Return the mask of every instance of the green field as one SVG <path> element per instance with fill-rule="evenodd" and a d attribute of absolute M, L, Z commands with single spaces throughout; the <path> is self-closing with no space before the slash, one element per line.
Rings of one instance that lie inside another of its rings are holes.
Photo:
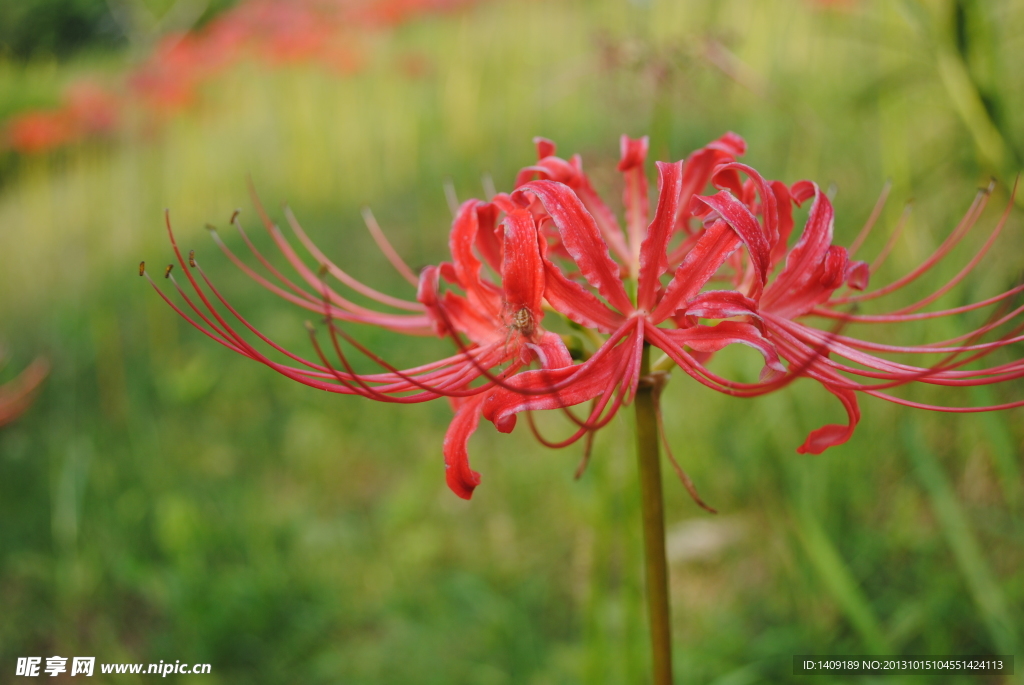
<path fill-rule="evenodd" d="M 876 255 L 911 201 L 909 225 L 874 283 L 886 283 L 922 262 L 952 229 L 990 176 L 999 184 L 976 232 L 934 271 L 883 305 L 907 304 L 936 289 L 965 264 L 1006 206 L 1024 151 L 1024 4 L 1016 0 L 852 2 L 650 0 L 585 2 L 490 2 L 368 35 L 365 68 L 345 77 L 316 67 L 241 64 L 205 86 L 199 103 L 153 130 L 138 121 L 111 138 L 32 157 L 4 153 L 0 167 L 0 340 L 10 355 L 1 382 L 43 353 L 53 368 L 34 406 L 0 433 L 0 682 L 12 682 L 18 656 L 91 655 L 103 662 L 204 661 L 213 672 L 182 683 L 624 684 L 646 682 L 649 656 L 642 598 L 642 551 L 630 411 L 599 433 L 588 472 L 573 480 L 581 446 L 553 452 L 536 443 L 525 428 L 503 436 L 484 423 L 469 448 L 484 481 L 468 503 L 446 489 L 440 445 L 452 411 L 444 402 L 404 407 L 315 392 L 216 345 L 179 319 L 136 273 L 143 258 L 156 276 L 173 258 L 162 222 L 167 207 L 184 250 L 193 249 L 222 292 L 261 329 L 300 354 L 312 356 L 302 312 L 256 286 L 222 257 L 203 226 L 212 222 L 235 250 L 245 247 L 227 223 L 235 207 L 261 248 L 274 252 L 248 197 L 247 176 L 278 221 L 287 202 L 322 249 L 354 275 L 389 293 L 412 298 L 364 230 L 359 209 L 368 205 L 412 267 L 448 259 L 446 180 L 461 199 L 483 195 L 484 176 L 508 191 L 519 168 L 534 161 L 533 136 L 551 137 L 564 157 L 579 151 L 605 197 L 618 202 L 618 135 L 651 135 L 651 161 L 680 158 L 730 129 L 746 138 L 749 163 L 771 179 L 813 179 L 835 193 L 837 245 L 850 244 L 888 180 L 891 198 L 862 256 Z M 700 510 L 676 481 L 666 478 L 677 683 L 1024 683 L 1024 410 L 970 415 L 933 414 L 862 398 L 863 419 L 852 441 L 818 456 L 794 453 L 809 431 L 844 415 L 833 397 L 808 380 L 754 401 L 728 398 L 676 373 L 663 398 L 669 439 L 717 518 Z M 793 654 L 1017 654 L 1015 677 L 794 677 Z M 55 99 L 63 84 L 86 72 L 115 80 L 130 55 L 92 52 L 65 59 L 0 60 L 0 112 Z M 1024 221 L 1015 207 L 997 247 L 970 277 L 932 306 L 945 309 L 988 297 L 1017 282 L 1024 267 Z M 395 364 L 407 365 L 449 354 L 449 344 L 353 327 L 354 334 Z M 1024 381 L 973 391 L 920 386 L 896 392 L 919 403 L 988 404 L 1024 399 Z M 874 339 L 920 344 L 979 327 L 986 313 L 885 329 Z M 720 354 L 714 367 L 736 377 L 756 377 L 759 356 L 747 349 Z M 97 676 L 95 682 L 142 683 L 154 676 Z M 1024 357 L 1021 344 L 1002 350 L 996 362 Z M 559 436 L 570 427 L 552 415 L 544 427 Z"/>

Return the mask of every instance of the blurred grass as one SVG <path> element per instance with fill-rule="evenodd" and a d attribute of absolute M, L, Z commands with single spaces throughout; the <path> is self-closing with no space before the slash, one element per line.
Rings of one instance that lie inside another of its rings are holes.
<path fill-rule="evenodd" d="M 187 660 L 214 664 L 204 682 L 622 683 L 643 681 L 648 656 L 641 607 L 638 515 L 628 415 L 599 435 L 590 469 L 578 483 L 571 478 L 579 451 L 549 452 L 523 434 L 499 436 L 484 425 L 470 448 L 484 481 L 470 504 L 445 489 L 439 447 L 451 412 L 443 403 L 399 408 L 313 392 L 214 345 L 178 320 L 135 274 L 137 260 L 169 260 L 161 213 L 168 206 L 177 231 L 236 305 L 274 337 L 305 354 L 304 315 L 257 291 L 221 257 L 201 228 L 207 221 L 223 226 L 235 207 L 256 228 L 244 181 L 249 173 L 268 208 L 287 201 L 322 248 L 352 273 L 391 293 L 411 294 L 384 264 L 362 226 L 358 208 L 370 205 L 397 248 L 415 266 L 444 259 L 449 219 L 441 184 L 450 177 L 460 198 L 479 195 L 484 172 L 505 190 L 519 167 L 533 161 L 532 135 L 553 137 L 564 155 L 577 151 L 613 202 L 618 133 L 651 134 L 653 155 L 677 158 L 730 128 L 747 137 L 749 162 L 773 179 L 811 178 L 837 188 L 837 243 L 849 244 L 888 177 L 893 199 L 861 255 L 877 254 L 908 200 L 915 199 L 912 220 L 877 282 L 917 265 L 954 225 L 990 174 L 1003 180 L 981 225 L 991 226 L 1006 202 L 1024 123 L 1024 8 L 1013 2 L 863 2 L 841 11 L 793 1 L 487 3 L 457 16 L 428 19 L 368 39 L 368 70 L 345 79 L 301 67 L 269 72 L 245 66 L 209 84 L 200 107 L 157 130 L 141 120 L 123 139 L 11 162 L 0 189 L 0 332 L 18 368 L 42 350 L 54 368 L 37 406 L 0 436 L 0 669 L 24 655 L 96 655 L 100 661 Z M 742 402 L 712 393 L 679 376 L 667 388 L 664 404 L 670 440 L 704 495 L 745 533 L 716 552 L 672 564 L 679 683 L 787 683 L 793 653 L 997 653 L 1020 635 L 1024 581 L 1020 412 L 938 417 L 864 398 L 862 422 L 851 443 L 815 458 L 793 453 L 809 430 L 842 416 L 837 402 L 808 382 L 769 397 Z M 1017 277 L 1024 240 L 1016 212 L 986 266 L 935 305 L 953 306 L 990 295 Z M 0 113 L 15 100 L 44 99 L 82 66 L 71 64 L 0 65 Z M 957 102 L 938 57 L 957 60 L 1008 151 L 1000 162 L 978 140 L 977 108 Z M 398 363 L 426 359 L 445 346 L 366 331 L 363 338 Z M 970 398 L 927 387 L 907 393 L 915 401 L 965 403 L 1022 397 L 1019 381 Z M 966 245 L 904 296 L 908 303 L 956 272 L 971 250 Z M 703 516 L 678 486 L 668 483 L 669 527 Z M 887 336 L 911 342 L 954 336 L 957 328 L 925 323 Z M 753 357 L 731 349 L 716 361 L 722 372 L 755 373 Z M 411 57 L 427 67 L 413 76 L 399 67 Z"/>

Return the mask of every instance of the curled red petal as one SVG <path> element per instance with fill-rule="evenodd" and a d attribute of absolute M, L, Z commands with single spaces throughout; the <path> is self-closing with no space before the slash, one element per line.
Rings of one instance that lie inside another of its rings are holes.
<path fill-rule="evenodd" d="M 614 307 L 623 313 L 631 313 L 634 309 L 623 286 L 618 265 L 609 257 L 608 248 L 593 217 L 586 209 L 579 198 L 567 185 L 549 181 L 534 181 L 517 190 L 513 197 L 531 193 L 538 198 L 558 228 L 563 244 L 579 268 L 585 279 Z"/>
<path fill-rule="evenodd" d="M 503 242 L 500 231 L 497 226 L 497 220 L 500 209 L 495 203 L 479 204 L 477 209 L 478 219 L 478 226 L 476 238 L 476 246 L 480 254 L 491 268 L 496 272 L 500 271 L 500 267 L 503 257 Z"/>
<path fill-rule="evenodd" d="M 746 146 L 742 138 L 730 132 L 702 148 L 693 152 L 684 162 L 682 188 L 680 195 L 680 207 L 685 210 L 689 205 L 691 198 L 701 192 L 710 182 L 714 169 L 721 164 L 731 161 L 745 152 Z M 677 227 L 689 234 L 688 215 L 683 211 L 677 215 Z"/>
<path fill-rule="evenodd" d="M 523 309 L 529 311 L 531 331 L 522 331 L 528 338 L 532 330 L 532 324 L 540 322 L 543 316 L 541 304 L 545 286 L 544 267 L 539 252 L 537 228 L 529 210 L 519 209 L 507 215 L 504 221 L 504 238 L 505 248 L 501 271 L 505 305 L 513 316 Z"/>
<path fill-rule="evenodd" d="M 776 265 L 785 257 L 788 246 L 788 242 L 794 225 L 793 214 L 793 205 L 788 186 L 780 181 L 771 181 L 770 188 L 775 197 L 775 202 L 778 214 L 778 235 L 771 251 L 770 269 L 774 269 Z"/>
<path fill-rule="evenodd" d="M 770 247 L 764 231 L 748 208 L 729 191 L 721 191 L 712 197 L 698 196 L 692 200 L 696 203 L 703 203 L 716 212 L 734 231 L 747 248 L 757 277 L 749 294 L 755 299 L 759 298 L 767 279 L 768 268 L 770 263 Z"/>
<path fill-rule="evenodd" d="M 855 392 L 849 389 L 836 386 L 818 377 L 824 387 L 841 401 L 848 416 L 848 421 L 847 425 L 837 424 L 830 424 L 817 429 L 811 432 L 806 440 L 796 451 L 802 454 L 819 454 L 831 447 L 845 443 L 849 440 L 860 419 L 860 412 Z"/>
<path fill-rule="evenodd" d="M 561 336 L 551 332 L 545 332 L 534 342 L 528 342 L 523 346 L 532 352 L 542 367 L 550 369 L 567 367 L 573 364 L 572 357 Z"/>
<path fill-rule="evenodd" d="M 444 309 L 443 320 L 459 333 L 463 333 L 472 341 L 481 345 L 489 344 L 506 337 L 506 330 L 503 325 L 475 306 L 466 298 L 452 292 L 445 292 L 441 303 Z"/>
<path fill-rule="evenodd" d="M 867 262 L 863 261 L 852 261 L 848 263 L 845 276 L 845 281 L 852 289 L 862 291 L 866 289 L 868 285 L 870 277 L 870 268 Z"/>
<path fill-rule="evenodd" d="M 681 311 L 681 315 L 710 319 L 723 319 L 745 315 L 760 318 L 757 307 L 757 303 L 752 299 L 736 291 L 711 290 L 702 292 L 687 302 L 685 308 Z"/>
<path fill-rule="evenodd" d="M 625 182 L 623 197 L 627 221 L 627 231 L 631 260 L 630 267 L 631 271 L 635 270 L 641 242 L 647 222 L 649 210 L 647 181 L 644 171 L 644 165 L 650 141 L 647 136 L 633 140 L 624 134 L 620 140 L 621 158 L 617 169 L 623 173 Z"/>
<path fill-rule="evenodd" d="M 698 293 L 740 243 L 734 231 L 723 221 L 716 221 L 704 232 L 676 270 L 660 301 L 650 316 L 650 321 L 655 325 L 662 322 Z"/>
<path fill-rule="evenodd" d="M 571 163 L 576 170 L 578 175 L 570 185 L 580 198 L 586 208 L 593 216 L 612 253 L 627 264 L 630 256 L 626 241 L 615 215 L 594 189 L 582 167 L 582 162 L 578 154 L 572 158 Z"/>
<path fill-rule="evenodd" d="M 553 308 L 571 320 L 585 327 L 596 329 L 603 333 L 610 333 L 619 328 L 625 317 L 613 310 L 579 283 L 566 276 L 562 270 L 547 257 L 549 246 L 543 238 L 539 242 L 540 255 L 544 265 L 545 285 L 544 297 Z"/>
<path fill-rule="evenodd" d="M 620 136 L 620 160 L 618 166 L 619 172 L 624 172 L 643 167 L 649 147 L 649 137 L 647 136 L 637 139 L 633 139 L 626 135 Z"/>
<path fill-rule="evenodd" d="M 532 139 L 537 148 L 538 160 L 542 160 L 547 157 L 553 156 L 556 152 L 556 146 L 554 142 L 548 139 L 539 136 Z"/>
<path fill-rule="evenodd" d="M 469 464 L 467 445 L 469 439 L 478 426 L 485 394 L 480 394 L 469 398 L 461 403 L 444 437 L 443 447 L 446 481 L 449 488 L 459 497 L 467 500 L 471 498 L 474 490 L 481 482 L 480 474 L 472 469 Z"/>
<path fill-rule="evenodd" d="M 570 279 L 555 265 L 549 260 L 545 259 L 545 297 L 554 308 L 571 320 L 586 327 L 596 329 L 603 333 L 610 333 L 620 326 L 624 317 L 607 306 L 599 299 L 576 282 Z"/>
<path fill-rule="evenodd" d="M 821 261 L 814 266 L 808 277 L 799 279 L 800 285 L 794 287 L 783 297 L 761 303 L 762 309 L 787 318 L 793 318 L 808 313 L 818 305 L 826 302 L 847 277 L 849 261 L 845 247 L 829 245 Z"/>
<path fill-rule="evenodd" d="M 417 300 L 425 306 L 428 317 L 436 334 L 441 338 L 448 333 L 443 317 L 438 311 L 439 304 L 438 299 L 439 279 L 441 271 L 440 267 L 431 265 L 424 268 L 420 274 L 417 290 Z"/>
<path fill-rule="evenodd" d="M 638 308 L 648 310 L 653 308 L 660 283 L 660 277 L 668 270 L 667 249 L 676 221 L 682 188 L 683 162 L 669 163 L 657 162 L 659 197 L 657 210 L 640 247 L 638 283 Z"/>
<path fill-rule="evenodd" d="M 792 185 L 791 192 L 793 200 L 798 203 L 813 195 L 814 199 L 806 224 L 799 240 L 787 256 L 784 269 L 766 291 L 761 302 L 763 306 L 785 306 L 785 299 L 801 291 L 803 287 L 820 276 L 819 268 L 832 244 L 834 212 L 831 203 L 814 183 L 803 181 Z"/>
<path fill-rule="evenodd" d="M 517 188 L 534 180 L 550 180 L 562 183 L 574 188 L 580 181 L 580 171 L 566 160 L 552 156 L 543 158 L 534 165 L 522 168 L 517 174 L 514 187 Z"/>
<path fill-rule="evenodd" d="M 833 290 L 841 285 L 844 281 L 846 277 L 848 261 L 848 255 L 845 247 L 832 245 L 828 249 L 826 253 L 821 276 L 819 277 L 818 281 L 824 288 Z"/>
<path fill-rule="evenodd" d="M 490 216 L 490 210 L 486 208 L 486 203 L 482 203 L 477 200 L 468 200 L 461 205 L 452 226 L 449 238 L 449 244 L 456 281 L 466 292 L 467 298 L 474 307 L 478 307 L 483 313 L 497 321 L 500 317 L 501 304 L 499 290 L 491 283 L 480 278 L 480 272 L 482 264 L 474 252 L 480 225 L 480 208 L 484 207 L 485 216 Z"/>
<path fill-rule="evenodd" d="M 760 330 L 752 324 L 736 321 L 724 321 L 714 326 L 697 325 L 689 328 L 661 331 L 666 337 L 678 345 L 686 345 L 699 352 L 709 353 L 716 352 L 731 344 L 744 344 L 758 351 L 764 359 L 766 368 L 779 372 L 785 372 L 785 367 L 782 365 L 775 347 L 769 339 L 763 336 Z"/>
<path fill-rule="evenodd" d="M 718 186 L 718 177 L 729 178 L 732 171 L 739 172 L 748 175 L 748 180 L 742 187 L 742 194 L 735 195 L 753 210 L 761 214 L 763 222 L 762 230 L 770 250 L 778 241 L 780 236 L 778 207 L 776 200 L 777 196 L 771 186 L 754 168 L 744 164 L 735 162 L 730 162 L 717 167 L 712 182 Z M 760 208 L 756 207 L 754 203 L 754 194 L 755 190 L 760 197 Z"/>

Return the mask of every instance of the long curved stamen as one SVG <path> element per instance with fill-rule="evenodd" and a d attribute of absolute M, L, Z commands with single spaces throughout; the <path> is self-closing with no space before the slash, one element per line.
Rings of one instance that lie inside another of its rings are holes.
<path fill-rule="evenodd" d="M 878 220 L 884 207 L 892 187 L 892 181 L 888 180 L 885 184 L 877 201 L 863 227 L 854 240 L 848 248 L 848 254 L 852 258 L 872 231 Z"/>
<path fill-rule="evenodd" d="M 713 373 L 674 343 L 659 328 L 650 326 L 647 333 L 649 342 L 663 351 L 690 376 L 707 387 L 736 397 L 756 397 L 783 388 L 796 380 L 813 365 L 817 358 L 828 356 L 828 343 L 821 344 L 810 357 L 802 359 L 795 367 L 791 365 L 783 375 L 777 378 L 758 383 L 743 383 L 728 380 Z M 832 335 L 837 334 L 846 323 L 841 321 Z"/>
<path fill-rule="evenodd" d="M 948 309 L 921 313 L 870 315 L 858 315 L 818 308 L 812 309 L 807 315 L 839 320 L 850 323 L 902 323 L 912 321 L 940 318 L 969 312 L 994 304 L 1024 291 L 1024 283 L 990 298 L 971 304 Z"/>
<path fill-rule="evenodd" d="M 436 396 L 455 397 L 470 397 L 487 391 L 492 387 L 489 383 L 477 388 L 465 390 L 452 390 L 448 387 L 464 387 L 479 376 L 473 375 L 469 377 L 459 377 L 445 386 L 432 386 L 398 369 L 375 354 L 353 338 L 343 330 L 334 325 L 332 321 L 327 321 L 336 353 L 350 373 L 354 373 L 348 364 L 337 340 L 338 335 L 344 339 L 373 361 L 407 383 L 428 393 L 432 393 Z"/>
<path fill-rule="evenodd" d="M 419 280 L 410 268 L 388 241 L 370 209 L 367 207 L 362 209 L 362 215 L 365 225 L 378 246 L 397 272 L 415 287 L 418 287 Z"/>
<path fill-rule="evenodd" d="M 382 293 L 371 287 L 364 284 L 351 276 L 327 258 L 324 254 L 310 239 L 289 207 L 285 206 L 284 210 L 287 222 L 300 241 L 313 258 L 319 263 L 325 265 L 332 276 L 357 292 L 382 304 L 405 310 L 420 312 L 424 311 L 424 306 L 420 303 L 407 301 Z"/>
<path fill-rule="evenodd" d="M 291 265 L 311 287 L 317 288 L 320 280 L 317 274 L 305 264 L 277 226 L 271 222 L 265 224 L 266 229 L 282 254 Z M 330 299 L 332 303 L 337 305 L 357 316 L 364 317 L 368 320 L 372 318 L 382 319 L 389 315 L 384 315 L 356 304 L 345 298 L 332 289 L 329 289 Z M 390 315 L 396 317 L 409 315 Z"/>
<path fill-rule="evenodd" d="M 911 272 L 891 283 L 874 291 L 836 299 L 835 302 L 839 304 L 865 301 L 877 298 L 895 291 L 914 281 L 933 267 L 955 247 L 976 223 L 991 197 L 993 186 L 979 191 L 964 217 L 954 230 L 932 255 Z M 873 264 L 872 271 L 876 268 Z"/>

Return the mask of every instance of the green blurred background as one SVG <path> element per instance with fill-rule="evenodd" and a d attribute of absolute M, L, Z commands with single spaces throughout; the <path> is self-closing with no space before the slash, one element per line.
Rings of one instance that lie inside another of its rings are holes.
<path fill-rule="evenodd" d="M 17 656 L 94 655 L 101 662 L 191 661 L 213 664 L 196 683 L 643 683 L 648 670 L 636 482 L 628 411 L 598 436 L 590 469 L 574 482 L 580 450 L 546 451 L 524 429 L 505 437 L 484 424 L 470 445 L 483 482 L 470 503 L 457 499 L 444 485 L 440 442 L 452 412 L 444 402 L 399 407 L 312 391 L 217 346 L 181 321 L 135 273 L 140 258 L 157 274 L 171 258 L 161 212 L 169 208 L 183 247 L 195 251 L 231 301 L 267 332 L 301 354 L 312 355 L 300 312 L 248 281 L 216 250 L 202 226 L 225 225 L 236 206 L 263 248 L 245 186 L 248 174 L 278 220 L 287 201 L 326 254 L 384 291 L 410 297 L 363 229 L 359 209 L 368 205 L 413 267 L 445 259 L 449 214 L 442 185 L 450 179 L 460 198 L 482 195 L 484 174 L 508 190 L 518 168 L 534 161 L 533 135 L 553 138 L 564 156 L 578 151 L 606 196 L 617 203 L 618 134 L 650 135 L 653 159 L 677 159 L 729 129 L 747 138 L 747 161 L 771 179 L 813 179 L 835 192 L 837 244 L 850 244 L 889 179 L 891 199 L 862 256 L 876 255 L 909 201 L 915 202 L 907 231 L 875 283 L 885 283 L 921 262 L 954 226 L 989 176 L 1000 182 L 979 230 L 932 274 L 880 306 L 911 303 L 956 272 L 1005 208 L 1024 148 L 1024 5 L 1016 0 L 536 2 L 477 2 L 454 12 L 428 13 L 360 35 L 361 68 L 344 74 L 312 64 L 244 61 L 203 83 L 198 101 L 154 124 L 141 116 L 111 134 L 35 155 L 0 150 L 0 337 L 11 358 L 0 382 L 44 353 L 53 369 L 33 408 L 0 432 L 0 682 L 12 681 Z M 701 512 L 677 482 L 666 479 L 677 682 L 735 685 L 808 681 L 791 675 L 792 654 L 1015 654 L 1024 674 L 1024 497 L 1021 410 L 985 415 L 936 415 L 862 398 L 863 421 L 851 442 L 817 457 L 794 453 L 809 430 L 842 417 L 840 405 L 810 381 L 756 401 L 722 397 L 677 373 L 664 398 L 669 438 L 717 517 Z M 0 8 L 0 117 L 58 103 L 65 85 L 84 76 L 112 85 L 143 58 L 161 28 L 134 35 L 110 20 L 110 4 L 85 0 L 7 1 Z M 969 280 L 934 306 L 955 306 L 993 295 L 1019 277 L 1024 236 L 1016 208 L 1001 243 Z M 985 315 L 856 333 L 910 344 L 949 337 L 980 324 Z M 901 395 L 917 401 L 975 405 L 1023 398 L 1024 384 L 1017 382 L 973 393 L 909 387 Z M 446 350 L 442 344 L 359 329 L 361 338 L 398 363 L 430 360 Z M 1015 678 L 813 677 L 814 682 L 1024 682 Z M 743 352 L 720 355 L 716 369 L 741 376 L 757 369 Z M 210 3 L 197 27 L 230 4 Z M 146 0 L 154 17 L 174 3 Z M 1024 356 L 1019 344 L 996 361 Z"/>

